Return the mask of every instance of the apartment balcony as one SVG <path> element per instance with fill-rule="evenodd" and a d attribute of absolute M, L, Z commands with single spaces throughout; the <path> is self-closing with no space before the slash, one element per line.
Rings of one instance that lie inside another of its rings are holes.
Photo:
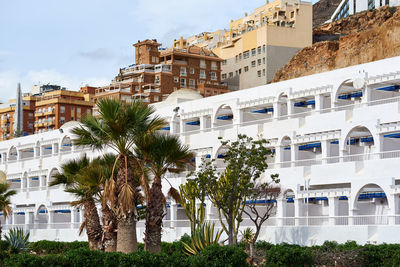
<path fill-rule="evenodd" d="M 44 116 L 44 113 L 42 112 L 35 112 L 35 115 L 33 116 L 37 117 Z"/>
<path fill-rule="evenodd" d="M 50 115 L 55 115 L 56 111 L 54 110 L 50 110 L 52 111 L 47 111 L 41 114 L 45 115 L 43 116 Z"/>
<path fill-rule="evenodd" d="M 187 76 L 187 72 L 182 72 L 181 71 L 180 76 L 186 77 Z"/>
<path fill-rule="evenodd" d="M 200 64 L 200 68 L 206 69 L 206 64 Z"/>
<path fill-rule="evenodd" d="M 282 15 L 278 15 L 278 16 L 273 17 L 271 20 L 272 23 L 281 21 L 285 21 L 286 20 L 286 16 Z"/>
<path fill-rule="evenodd" d="M 148 89 L 144 90 L 144 93 L 160 93 L 160 89 L 158 88 L 156 89 Z"/>
<path fill-rule="evenodd" d="M 211 66 L 211 70 L 218 70 L 218 67 L 216 66 Z"/>
<path fill-rule="evenodd" d="M 175 65 L 176 64 L 187 65 L 187 61 L 183 60 L 174 60 Z"/>

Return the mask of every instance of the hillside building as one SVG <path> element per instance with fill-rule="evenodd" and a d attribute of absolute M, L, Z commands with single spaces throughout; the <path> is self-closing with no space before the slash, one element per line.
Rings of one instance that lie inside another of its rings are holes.
<path fill-rule="evenodd" d="M 209 34 L 202 34 L 186 39 L 181 38 L 180 40 L 174 42 L 174 47 L 182 49 L 186 46 L 193 44 L 206 47 L 210 49 L 224 61 L 222 63 L 221 80 L 227 83 L 228 87 L 233 90 L 243 89 L 263 85 L 271 81 L 274 76 L 275 72 L 281 68 L 301 49 L 312 44 L 312 3 L 295 0 L 277 0 L 272 2 L 268 2 L 264 5 L 254 10 L 254 12 L 236 20 L 231 20 L 229 31 L 220 31 Z M 213 40 L 214 37 L 218 39 Z"/>

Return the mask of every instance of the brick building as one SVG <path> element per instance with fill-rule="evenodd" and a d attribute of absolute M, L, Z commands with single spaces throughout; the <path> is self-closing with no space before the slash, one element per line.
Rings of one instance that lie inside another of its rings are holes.
<path fill-rule="evenodd" d="M 160 49 L 161 44 L 154 40 L 144 40 L 134 44 L 135 50 L 135 64 L 129 66 L 120 70 L 110 86 L 103 87 L 96 89 L 95 101 L 102 98 L 110 97 L 127 101 L 131 99 L 140 99 L 146 103 L 160 102 L 173 92 L 181 88 L 191 88 L 198 91 L 204 96 L 210 96 L 224 93 L 229 91 L 226 85 L 221 84 L 221 59 L 209 50 L 195 46 L 191 46 L 184 49 Z"/>
<path fill-rule="evenodd" d="M 13 138 L 15 130 L 14 127 L 14 116 L 16 105 L 16 100 L 12 98 L 8 103 L 0 105 L 0 141 L 8 140 Z M 34 134 L 34 125 L 35 117 L 34 119 L 35 101 L 35 97 L 31 96 L 23 96 L 23 130 L 22 134 L 25 135 Z"/>

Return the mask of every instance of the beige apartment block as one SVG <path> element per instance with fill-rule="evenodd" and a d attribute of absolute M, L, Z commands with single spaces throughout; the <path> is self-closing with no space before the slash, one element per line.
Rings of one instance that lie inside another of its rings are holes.
<path fill-rule="evenodd" d="M 204 46 L 204 44 L 223 60 L 221 69 L 221 80 L 228 84 L 228 88 L 232 90 L 238 90 L 263 85 L 271 81 L 276 71 L 283 67 L 299 50 L 312 44 L 312 3 L 293 0 L 277 0 L 272 2 L 268 2 L 264 5 L 255 9 L 253 13 L 249 14 L 245 13 L 245 16 L 236 20 L 231 20 L 229 30 L 221 31 L 217 31 L 213 33 L 205 33 L 198 35 L 197 39 L 192 36 L 186 39 L 181 38 L 180 40 L 174 42 L 174 47 L 181 48 L 185 46 L 194 44 Z M 219 39 L 213 41 L 214 37 Z"/>

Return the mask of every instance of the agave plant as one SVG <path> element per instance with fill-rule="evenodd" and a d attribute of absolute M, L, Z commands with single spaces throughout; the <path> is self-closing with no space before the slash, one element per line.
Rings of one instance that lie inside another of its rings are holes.
<path fill-rule="evenodd" d="M 242 237 L 242 242 L 249 247 L 249 251 L 250 257 L 253 257 L 253 249 L 255 234 L 253 230 L 253 229 L 248 227 L 243 231 L 241 231 Z"/>
<path fill-rule="evenodd" d="M 13 253 L 17 253 L 22 250 L 25 250 L 28 244 L 28 240 L 30 234 L 28 233 L 25 234 L 23 229 L 21 228 L 11 228 L 5 237 L 6 242 L 9 244 L 11 252 Z"/>
<path fill-rule="evenodd" d="M 222 230 L 216 231 L 215 235 L 214 232 L 215 224 L 213 223 L 203 223 L 203 224 L 197 227 L 196 228 L 191 238 L 191 244 L 183 243 L 185 249 L 184 253 L 187 255 L 194 255 L 198 253 L 204 249 L 206 247 L 214 244 L 218 244 L 220 238 L 223 231 Z"/>

